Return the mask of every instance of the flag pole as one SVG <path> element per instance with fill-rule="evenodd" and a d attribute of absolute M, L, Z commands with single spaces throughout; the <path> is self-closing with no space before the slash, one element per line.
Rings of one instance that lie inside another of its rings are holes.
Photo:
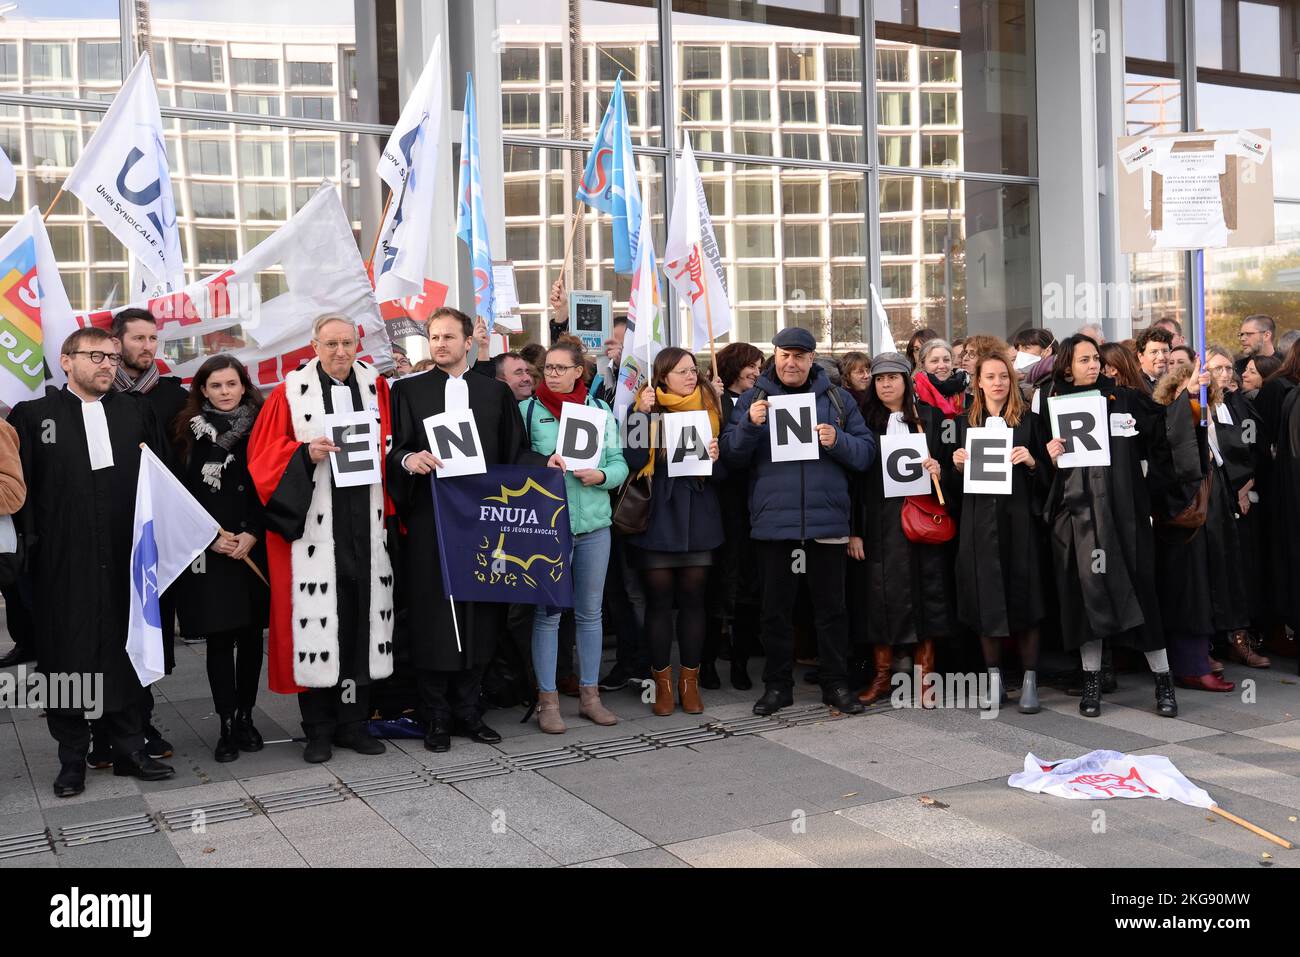
<path fill-rule="evenodd" d="M 1195 294 L 1194 305 L 1198 328 L 1198 346 L 1200 371 L 1204 372 L 1206 359 L 1206 320 L 1204 276 L 1204 249 L 1198 249 L 1193 252 L 1194 266 L 1194 286 Z M 1209 423 L 1208 388 L 1202 384 L 1199 388 L 1201 408 L 1201 424 L 1204 428 Z"/>
<path fill-rule="evenodd" d="M 448 599 L 453 621 L 454 632 L 457 644 L 458 653 L 463 653 L 463 649 L 460 636 L 459 629 L 458 620 L 454 602 L 454 597 L 448 593 Z"/>
<path fill-rule="evenodd" d="M 1216 804 L 1211 806 L 1209 810 L 1214 813 L 1286 849 L 1293 849 L 1294 845 L 1290 842 L 1247 821 L 1231 813 L 1224 810 Z"/>
<path fill-rule="evenodd" d="M 54 198 L 46 209 L 42 217 L 43 221 L 47 221 L 59 200 L 65 191 L 65 187 L 60 187 Z"/>
<path fill-rule="evenodd" d="M 366 262 L 366 268 L 368 272 L 371 269 L 376 252 L 393 198 L 393 191 L 390 189 L 380 217 L 378 226 L 369 256 Z"/>
<path fill-rule="evenodd" d="M 560 271 L 560 280 L 566 280 L 571 261 L 573 246 L 581 217 L 579 213 L 575 211 L 566 246 L 565 255 Z M 572 283 L 566 283 L 566 288 Z"/>
<path fill-rule="evenodd" d="M 706 311 L 706 325 L 710 357 L 710 380 L 717 375 L 717 371 L 711 311 L 711 304 L 708 291 L 707 277 L 705 273 L 705 264 L 701 244 L 697 241 L 695 245 L 695 250 L 700 266 L 700 278 Z"/>
<path fill-rule="evenodd" d="M 932 481 L 939 504 L 946 507 L 946 503 L 938 478 L 931 474 Z M 915 402 L 913 402 L 913 413 L 917 420 L 916 432 L 924 435 L 925 431 L 920 422 L 919 415 Z"/>
<path fill-rule="evenodd" d="M 245 556 L 243 561 L 269 589 L 269 582 L 261 570 L 253 560 L 249 556 Z M 233 538 L 233 534 L 219 527 L 219 532 L 223 535 Z"/>

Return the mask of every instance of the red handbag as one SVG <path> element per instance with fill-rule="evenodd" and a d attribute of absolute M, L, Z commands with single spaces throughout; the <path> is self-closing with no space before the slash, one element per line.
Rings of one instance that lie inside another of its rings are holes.
<path fill-rule="evenodd" d="M 904 534 L 913 543 L 930 545 L 946 543 L 956 536 L 956 527 L 951 517 L 932 494 L 905 497 L 901 512 L 901 522 Z"/>

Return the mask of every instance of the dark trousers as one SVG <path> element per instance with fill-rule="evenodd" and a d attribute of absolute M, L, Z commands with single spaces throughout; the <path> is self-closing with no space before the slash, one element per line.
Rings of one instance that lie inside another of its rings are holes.
<path fill-rule="evenodd" d="M 32 613 L 32 591 L 30 577 L 22 576 L 12 584 L 0 589 L 5 601 L 5 613 L 7 630 L 17 649 L 30 653 L 35 652 L 35 631 Z"/>
<path fill-rule="evenodd" d="M 250 712 L 255 705 L 263 658 L 262 627 L 258 625 L 209 635 L 206 648 L 206 668 L 215 710 L 219 716 L 229 718 L 237 711 Z"/>
<path fill-rule="evenodd" d="M 469 724 L 476 724 L 481 718 L 480 690 L 484 668 L 480 665 L 459 671 L 419 670 L 416 675 L 421 717 L 428 723 L 446 723 L 452 719 Z"/>
<path fill-rule="evenodd" d="M 344 731 L 366 733 L 365 724 L 369 717 L 369 685 L 348 683 L 347 687 L 352 701 L 344 700 L 344 685 L 339 685 L 329 688 L 315 688 L 299 693 L 298 698 L 304 731 L 309 740 L 331 739 L 336 732 Z"/>
<path fill-rule="evenodd" d="M 650 650 L 645 631 L 646 599 L 637 574 L 628 564 L 628 546 L 624 537 L 613 533 L 608 571 L 605 580 L 604 599 L 616 636 L 616 661 L 629 675 L 648 676 L 650 665 Z"/>
<path fill-rule="evenodd" d="M 793 611 L 801 580 L 809 587 L 820 662 L 818 670 L 823 689 L 847 685 L 847 657 L 849 642 L 845 595 L 846 547 L 841 544 L 823 544 L 812 541 L 756 541 L 763 586 L 761 633 L 766 655 L 764 682 L 768 688 L 792 690 L 794 649 Z"/>
<path fill-rule="evenodd" d="M 62 764 L 84 763 L 91 744 L 91 724 L 81 710 L 51 709 L 46 712 L 49 732 L 58 744 L 59 759 Z M 129 707 L 120 711 L 106 712 L 95 721 L 97 735 L 103 737 L 96 743 L 100 749 L 110 744 L 115 755 L 132 755 L 145 747 L 145 737 L 143 731 L 143 714 L 139 707 Z"/>

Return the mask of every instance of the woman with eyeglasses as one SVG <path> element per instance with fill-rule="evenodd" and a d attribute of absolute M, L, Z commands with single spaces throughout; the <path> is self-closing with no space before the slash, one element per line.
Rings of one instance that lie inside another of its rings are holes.
<path fill-rule="evenodd" d="M 621 450 L 618 425 L 608 405 L 588 392 L 583 353 L 574 344 L 567 342 L 554 344 L 546 354 L 543 368 L 544 380 L 533 397 L 520 403 L 520 410 L 533 451 L 549 457 L 548 465 L 565 471 L 566 494 L 573 547 L 569 570 L 572 582 L 579 667 L 579 715 L 599 725 L 615 725 L 619 719 L 601 703 L 598 685 L 603 641 L 602 598 L 611 545 L 612 506 L 609 492 L 621 486 L 629 471 Z M 537 715 L 542 732 L 557 734 L 565 732 L 556 683 L 560 610 L 538 606 L 534 615 L 532 655 L 539 692 Z M 604 445 L 599 467 L 569 471 L 557 450 L 559 426 L 565 402 L 606 412 Z"/>
<path fill-rule="evenodd" d="M 650 385 L 639 393 L 634 410 L 628 415 L 626 459 L 631 473 L 652 478 L 649 519 L 645 532 L 629 536 L 630 564 L 639 570 L 646 595 L 645 635 L 650 648 L 655 693 L 651 712 L 659 716 L 672 715 L 674 708 L 674 687 L 671 670 L 671 650 L 674 632 L 678 639 L 680 669 L 676 692 L 684 712 L 697 715 L 705 710 L 699 692 L 699 671 L 707 624 L 707 588 L 714 550 L 722 544 L 724 535 L 715 479 L 722 478 L 717 439 L 721 429 L 721 410 L 713 387 L 701 382 L 694 354 L 673 346 L 659 352 L 654 363 Z M 667 454 L 678 449 L 665 449 L 665 413 L 706 412 L 711 434 L 698 437 L 714 468 L 711 477 L 669 476 Z"/>

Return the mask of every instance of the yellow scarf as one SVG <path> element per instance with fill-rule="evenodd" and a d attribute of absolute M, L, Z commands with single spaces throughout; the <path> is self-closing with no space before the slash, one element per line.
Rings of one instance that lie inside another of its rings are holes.
<path fill-rule="evenodd" d="M 720 419 L 718 413 L 712 405 L 705 405 L 703 390 L 707 386 L 699 386 L 691 395 L 681 396 L 655 388 L 656 405 L 665 412 L 707 411 L 714 439 L 720 435 Z M 638 473 L 638 477 L 653 475 L 656 455 L 652 453 L 646 466 Z M 652 419 L 650 441 L 651 449 L 657 451 L 655 428 L 656 423 Z"/>

